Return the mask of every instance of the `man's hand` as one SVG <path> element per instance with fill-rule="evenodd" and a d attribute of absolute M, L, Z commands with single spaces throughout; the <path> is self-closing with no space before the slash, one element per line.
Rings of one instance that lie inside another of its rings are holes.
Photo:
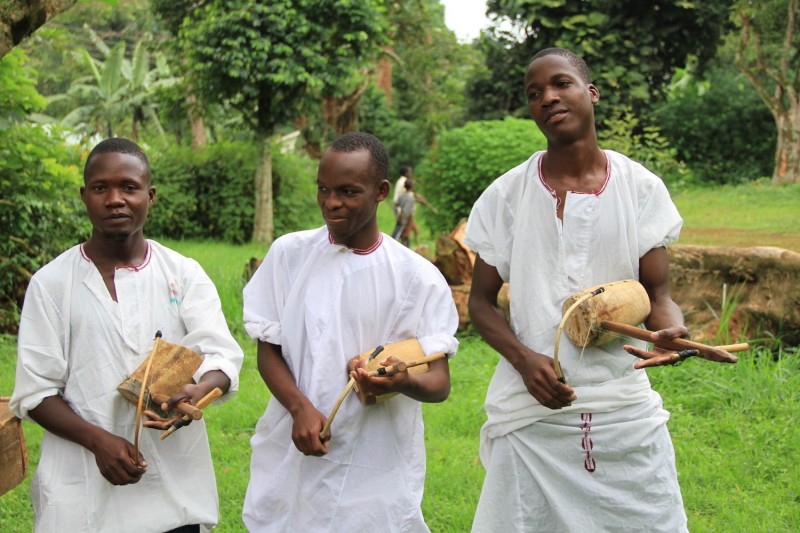
<path fill-rule="evenodd" d="M 633 367 L 637 369 L 658 366 L 673 365 L 682 361 L 689 357 L 698 356 L 715 362 L 734 363 L 738 361 L 737 357 L 721 349 L 702 351 L 690 349 L 678 351 L 661 348 L 655 346 L 649 351 L 625 344 L 623 348 L 632 355 L 639 357 L 642 361 L 635 363 Z M 651 342 L 668 341 L 680 338 L 688 338 L 690 332 L 685 326 L 679 325 L 652 332 Z"/>
<path fill-rule="evenodd" d="M 207 393 L 208 386 L 201 383 L 199 384 L 188 384 L 183 386 L 179 391 L 160 406 L 163 412 L 171 412 L 180 402 L 185 402 L 195 406 Z M 163 418 L 154 412 L 146 409 L 143 413 L 148 418 L 142 423 L 145 427 L 162 430 L 166 430 L 176 421 L 184 415 L 176 412 L 175 415 L 168 419 Z"/>
<path fill-rule="evenodd" d="M 363 358 L 356 356 L 348 362 L 348 369 L 351 369 L 350 377 L 356 380 L 356 383 L 361 391 L 368 397 L 374 397 L 393 392 L 403 393 L 409 386 L 410 382 L 410 376 L 407 370 L 390 375 L 370 377 Z M 402 361 L 393 355 L 380 362 L 382 366 L 386 367 Z"/>
<path fill-rule="evenodd" d="M 530 350 L 514 359 L 513 365 L 520 374 L 527 389 L 532 396 L 544 406 L 555 410 L 568 406 L 577 399 L 572 388 L 568 385 L 559 381 L 556 375 L 552 358 L 535 352 Z"/>
<path fill-rule="evenodd" d="M 293 418 L 292 439 L 297 449 L 305 455 L 322 456 L 328 454 L 328 443 L 330 439 L 323 442 L 319 436 L 327 420 L 324 414 L 315 408 L 312 404 L 308 403 L 296 411 L 291 413 Z"/>
<path fill-rule="evenodd" d="M 96 463 L 102 476 L 114 485 L 125 485 L 137 483 L 146 471 L 147 464 L 140 452 L 138 458 L 138 466 L 134 459 L 135 449 L 133 444 L 122 438 L 102 430 L 98 430 L 98 435 L 89 449 L 95 456 Z"/>

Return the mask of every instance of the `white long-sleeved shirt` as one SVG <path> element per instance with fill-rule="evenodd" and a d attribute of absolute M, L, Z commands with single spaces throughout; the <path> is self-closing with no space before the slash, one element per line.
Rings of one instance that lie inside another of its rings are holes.
<path fill-rule="evenodd" d="M 223 401 L 236 391 L 244 353 L 228 331 L 216 288 L 197 262 L 149 240 L 148 250 L 143 264 L 116 269 L 114 282 L 118 301 L 112 299 L 99 271 L 83 252 L 82 245 L 72 247 L 36 273 L 29 284 L 20 320 L 17 372 L 10 406 L 17 416 L 24 418 L 47 397 L 61 395 L 70 407 L 85 420 L 133 443 L 137 407 L 117 393 L 117 386 L 138 367 L 149 354 L 157 331 L 161 331 L 164 340 L 190 348 L 203 355 L 203 362 L 194 377 L 196 381 L 209 370 L 222 370 L 232 381 Z M 139 483 L 113 487 L 99 472 L 92 453 L 78 445 L 45 431 L 39 463 L 31 482 L 36 531 L 113 532 L 165 531 L 186 524 L 200 524 L 210 529 L 218 520 L 217 490 L 204 421 L 200 420 L 159 441 L 160 432 L 144 428 L 140 433 L 140 450 L 149 466 Z"/>
<path fill-rule="evenodd" d="M 244 290 L 244 317 L 246 329 L 252 338 L 279 346 L 298 387 L 320 411 L 328 415 L 348 380 L 346 361 L 374 347 L 417 337 L 426 355 L 441 351 L 453 355 L 459 342 L 453 337 L 459 323 L 450 289 L 437 269 L 428 261 L 383 234 L 381 244 L 369 251 L 355 251 L 331 242 L 326 227 L 284 236 L 274 242 L 265 260 Z M 413 532 L 428 531 L 420 510 L 425 472 L 425 457 L 421 404 L 401 394 L 365 408 L 352 393 L 343 403 L 333 423 L 328 455 L 308 458 L 296 449 L 291 437 L 293 418 L 277 400 L 271 399 L 252 440 L 251 475 L 242 515 L 249 531 L 329 531 Z"/>

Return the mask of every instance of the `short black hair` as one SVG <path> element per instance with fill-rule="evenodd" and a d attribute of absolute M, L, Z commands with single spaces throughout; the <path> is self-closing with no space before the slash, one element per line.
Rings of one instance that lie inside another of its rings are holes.
<path fill-rule="evenodd" d="M 134 142 L 128 139 L 120 137 L 115 137 L 106 139 L 97 144 L 90 153 L 85 163 L 83 175 L 84 179 L 84 183 L 86 183 L 88 176 L 87 172 L 94 157 L 100 154 L 113 153 L 127 154 L 136 157 L 142 161 L 146 168 L 146 179 L 151 180 L 151 171 L 149 161 L 143 150 Z"/>
<path fill-rule="evenodd" d="M 348 132 L 336 139 L 330 146 L 330 150 L 342 153 L 349 153 L 362 150 L 366 150 L 370 152 L 370 166 L 376 181 L 380 181 L 388 179 L 389 165 L 389 158 L 388 153 L 383 143 L 376 136 L 363 132 Z"/>
<path fill-rule="evenodd" d="M 412 167 L 408 165 L 401 165 L 399 169 L 400 174 L 407 177 L 411 174 L 412 170 Z"/>
<path fill-rule="evenodd" d="M 574 52 L 568 49 L 551 47 L 553 48 L 546 48 L 541 50 L 534 55 L 529 63 L 529 67 L 537 59 L 550 55 L 557 55 L 565 58 L 571 66 L 577 70 L 582 80 L 587 84 L 591 84 L 591 73 L 589 68 L 585 61 L 578 55 Z"/>

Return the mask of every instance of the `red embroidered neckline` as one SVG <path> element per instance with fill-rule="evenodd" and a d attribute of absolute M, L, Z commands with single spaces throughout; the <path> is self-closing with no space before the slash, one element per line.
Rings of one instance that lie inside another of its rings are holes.
<path fill-rule="evenodd" d="M 373 252 L 379 248 L 383 241 L 383 234 L 379 232 L 379 237 L 375 243 L 368 248 L 363 249 L 353 248 L 347 248 L 352 252 L 359 255 L 367 255 Z M 345 245 L 335 242 L 329 232 L 328 241 L 332 244 L 340 246 L 345 246 Z"/>
<path fill-rule="evenodd" d="M 114 269 L 124 269 L 131 270 L 135 272 L 139 271 L 148 265 L 151 259 L 152 255 L 152 251 L 151 246 L 149 241 L 146 241 L 146 253 L 144 258 L 141 264 L 137 265 L 128 265 L 118 266 Z M 80 244 L 80 252 L 82 256 L 86 261 L 91 262 L 92 261 L 85 252 L 84 248 L 86 243 L 85 242 Z"/>
<path fill-rule="evenodd" d="M 611 161 L 607 154 L 603 152 L 606 157 L 607 164 L 606 165 L 606 175 L 604 181 L 600 187 L 595 190 L 590 192 L 574 191 L 567 191 L 576 194 L 592 194 L 598 197 L 605 189 L 610 180 L 611 172 Z M 548 190 L 554 199 L 558 200 L 557 195 L 554 189 L 548 185 L 544 178 L 542 167 L 544 156 L 546 154 L 542 154 L 538 160 L 538 172 L 540 181 L 544 187 Z"/>

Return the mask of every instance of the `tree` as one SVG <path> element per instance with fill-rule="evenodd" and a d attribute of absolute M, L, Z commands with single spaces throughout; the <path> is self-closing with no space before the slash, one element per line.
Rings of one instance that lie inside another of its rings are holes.
<path fill-rule="evenodd" d="M 79 147 L 68 147 L 61 138 L 59 129 L 30 123 L 25 119 L 44 105 L 44 99 L 35 89 L 36 72 L 28 66 L 25 54 L 18 48 L 0 60 L 0 224 L 3 228 L 4 238 L 0 240 L 0 332 L 14 331 L 18 322 L 18 309 L 22 302 L 27 284 L 33 273 L 66 248 L 88 235 L 88 227 L 77 192 L 81 182 L 79 169 L 80 151 Z"/>
<path fill-rule="evenodd" d="M 728 23 L 731 0 L 706 0 L 702 2 L 689 2 L 685 0 L 654 0 L 646 3 L 636 0 L 586 0 L 578 2 L 565 2 L 554 0 L 489 0 L 486 5 L 490 13 L 509 19 L 525 30 L 526 38 L 520 45 L 531 55 L 542 48 L 554 46 L 572 49 L 586 60 L 592 70 L 603 99 L 613 104 L 629 104 L 636 112 L 662 98 L 664 86 L 668 83 L 675 69 L 684 67 L 689 57 L 694 56 L 701 68 L 715 53 L 722 32 Z"/>
<path fill-rule="evenodd" d="M 392 38 L 392 56 L 395 61 L 391 83 L 393 90 L 391 100 L 399 119 L 417 123 L 427 143 L 432 143 L 439 132 L 451 126 L 463 124 L 465 119 L 464 108 L 464 89 L 469 70 L 477 60 L 470 46 L 459 43 L 454 33 L 445 25 L 443 7 L 438 0 L 416 0 L 403 2 L 389 2 L 387 17 L 391 26 Z"/>
<path fill-rule="evenodd" d="M 414 0 L 406 2 L 387 2 L 386 14 L 391 42 L 385 49 L 377 69 L 376 81 L 359 103 L 359 128 L 374 134 L 384 142 L 390 155 L 391 174 L 397 176 L 401 165 L 417 165 L 434 142 L 438 132 L 462 125 L 467 120 L 465 86 L 472 70 L 481 64 L 480 52 L 468 45 L 459 43 L 454 33 L 445 25 L 442 4 L 437 0 Z"/>
<path fill-rule="evenodd" d="M 10 0 L 3 2 L 0 6 L 0 58 L 7 54 L 11 49 L 33 33 L 37 29 L 56 15 L 74 5 L 77 0 L 40 0 L 35 2 L 23 0 Z"/>
<path fill-rule="evenodd" d="M 377 7 L 371 0 L 355 0 L 347 2 L 302 0 L 280 0 L 267 3 L 242 0 L 213 0 L 189 11 L 181 24 L 179 35 L 186 54 L 194 88 L 205 101 L 224 102 L 241 111 L 257 138 L 260 153 L 255 178 L 256 211 L 253 235 L 254 241 L 269 243 L 273 237 L 271 154 L 271 137 L 280 125 L 289 123 L 313 105 L 319 105 L 319 97 L 326 88 L 341 87 L 374 57 L 385 39 L 383 20 Z"/>
<path fill-rule="evenodd" d="M 485 60 L 483 64 L 476 68 L 468 80 L 466 88 L 467 97 L 467 114 L 473 120 L 493 120 L 500 119 L 507 115 L 518 116 L 528 116 L 528 112 L 522 82 L 531 54 L 527 47 L 518 45 L 516 37 L 510 32 L 493 27 L 481 32 L 480 37 L 473 42 L 473 47 L 481 51 Z"/>
<path fill-rule="evenodd" d="M 50 96 L 50 103 L 60 102 L 65 100 L 78 101 L 79 105 L 64 116 L 61 121 L 66 125 L 87 130 L 88 134 L 101 133 L 107 137 L 113 137 L 121 124 L 130 121 L 130 136 L 134 141 L 138 141 L 139 125 L 144 119 L 148 119 L 163 136 L 163 131 L 152 100 L 157 90 L 174 85 L 179 80 L 171 76 L 163 54 L 155 54 L 156 66 L 151 69 L 150 62 L 151 57 L 143 38 L 136 43 L 131 59 L 126 57 L 126 43 L 121 39 L 113 48 L 109 48 L 103 40 L 87 27 L 96 48 L 105 59 L 96 59 L 84 48 L 77 52 L 91 72 L 89 76 L 76 80 L 66 94 Z"/>
<path fill-rule="evenodd" d="M 740 30 L 739 39 L 736 55 L 736 64 L 754 87 L 771 112 L 777 126 L 777 141 L 772 183 L 776 185 L 800 180 L 800 77 L 797 72 L 800 67 L 800 35 L 798 28 L 800 13 L 800 0 L 751 0 L 736 2 L 733 17 Z"/>

